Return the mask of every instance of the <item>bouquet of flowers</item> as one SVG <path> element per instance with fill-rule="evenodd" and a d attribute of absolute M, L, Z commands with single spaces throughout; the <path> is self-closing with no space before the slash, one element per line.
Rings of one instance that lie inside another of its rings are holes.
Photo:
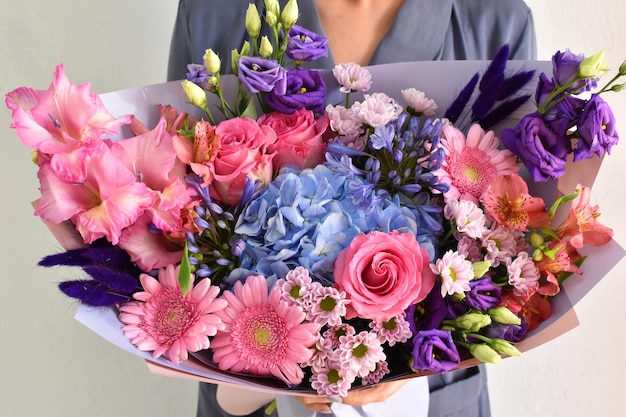
<path fill-rule="evenodd" d="M 149 353 L 153 362 L 213 380 L 314 391 L 322 395 L 346 395 L 350 388 L 392 378 L 438 372 L 521 354 L 516 345 L 547 320 L 565 278 L 581 272 L 583 245 L 601 246 L 612 240 L 612 231 L 598 221 L 599 209 L 590 203 L 590 188 L 581 185 L 555 200 L 532 194 L 533 184 L 563 177 L 569 162 L 604 156 L 618 140 L 614 115 L 599 95 L 623 88 L 616 81 L 626 74 L 626 65 L 601 89 L 597 83 L 607 71 L 603 52 L 588 58 L 565 51 L 553 56 L 553 75 L 540 74 L 534 99 L 537 105 L 515 127 L 502 130 L 502 143 L 491 129 L 528 106 L 528 87 L 535 79 L 534 71 L 508 71 L 505 45 L 482 73 L 475 73 L 438 119 L 438 104 L 416 89 L 367 93 L 375 83 L 375 69 L 340 63 L 331 73 L 303 68 L 303 63 L 326 55 L 326 39 L 297 25 L 297 4 L 291 0 L 283 10 L 271 0 L 263 20 L 253 4 L 245 14 L 250 40 L 232 54 L 233 76 L 221 75 L 222 60 L 209 48 L 203 64 L 190 64 L 188 79 L 172 87 L 193 106 L 141 104 L 159 120 L 132 115 L 112 116 L 100 97 L 66 79 L 61 64 L 48 91 L 21 87 L 7 94 L 6 103 L 13 113 L 13 125 L 21 141 L 35 150 L 41 194 L 34 213 L 48 223 L 67 251 L 43 258 L 42 266 L 68 265 L 82 268 L 88 277 L 60 283 L 60 290 L 101 312 L 113 312 L 113 338 L 123 334 L 131 349 Z M 270 36 L 261 36 L 261 24 L 268 24 Z M 401 94 L 406 105 L 391 96 Z"/>

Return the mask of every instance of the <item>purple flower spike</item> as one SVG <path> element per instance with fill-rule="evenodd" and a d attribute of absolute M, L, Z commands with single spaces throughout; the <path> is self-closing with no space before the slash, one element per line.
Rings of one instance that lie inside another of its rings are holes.
<path fill-rule="evenodd" d="M 440 373 L 446 373 L 458 366 L 460 362 L 460 356 L 452 338 L 451 332 L 437 329 L 432 329 L 418 332 L 414 339 L 413 358 L 414 359 L 413 366 L 421 370 L 425 370 Z"/>
<path fill-rule="evenodd" d="M 253 93 L 265 92 L 266 93 L 272 91 L 276 94 L 281 95 L 285 94 L 287 85 L 286 70 L 275 61 L 257 57 L 243 56 L 237 61 L 238 69 L 238 79 Z"/>

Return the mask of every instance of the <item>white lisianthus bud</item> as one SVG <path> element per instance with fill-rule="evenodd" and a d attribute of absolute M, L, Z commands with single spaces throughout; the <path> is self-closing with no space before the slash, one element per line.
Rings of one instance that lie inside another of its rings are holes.
<path fill-rule="evenodd" d="M 206 92 L 202 88 L 196 84 L 188 80 L 184 80 L 182 83 L 182 87 L 186 98 L 188 102 L 195 106 L 202 108 L 206 108 L 207 104 L 206 96 Z"/>
<path fill-rule="evenodd" d="M 277 0 L 264 0 L 265 8 L 265 19 L 267 23 L 271 26 L 275 26 L 278 22 L 278 17 L 280 13 L 280 8 L 279 4 Z"/>
<path fill-rule="evenodd" d="M 204 56 L 204 60 L 205 66 L 210 73 L 214 74 L 220 72 L 221 65 L 221 61 L 217 54 L 211 49 L 206 49 Z"/>
<path fill-rule="evenodd" d="M 578 77 L 581 79 L 585 79 L 596 78 L 600 77 L 606 73 L 610 70 L 610 68 L 605 58 L 605 50 L 601 50 L 601 51 L 594 55 L 582 61 L 579 66 L 578 71 Z"/>
<path fill-rule="evenodd" d="M 272 55 L 273 51 L 273 47 L 267 36 L 263 36 L 261 39 L 259 51 L 260 55 L 265 58 L 269 58 Z"/>
<path fill-rule="evenodd" d="M 489 346 L 485 344 L 471 344 L 469 347 L 470 352 L 474 357 L 482 362 L 495 364 L 500 362 L 501 358 L 499 354 L 493 349 Z"/>
<path fill-rule="evenodd" d="M 246 12 L 245 25 L 246 29 L 248 33 L 251 38 L 256 38 L 259 36 L 261 28 L 261 20 L 257 9 L 254 3 L 250 3 Z"/>
<path fill-rule="evenodd" d="M 503 306 L 500 307 L 497 307 L 488 309 L 487 313 L 489 314 L 493 321 L 503 324 L 510 324 L 521 325 L 521 319 L 507 308 Z"/>
<path fill-rule="evenodd" d="M 281 22 L 286 33 L 293 27 L 296 22 L 298 18 L 299 12 L 298 6 L 296 0 L 289 0 L 285 6 L 281 14 Z"/>
<path fill-rule="evenodd" d="M 491 347 L 498 352 L 507 356 L 521 356 L 521 352 L 512 344 L 506 340 L 498 339 L 494 339 L 491 344 Z"/>

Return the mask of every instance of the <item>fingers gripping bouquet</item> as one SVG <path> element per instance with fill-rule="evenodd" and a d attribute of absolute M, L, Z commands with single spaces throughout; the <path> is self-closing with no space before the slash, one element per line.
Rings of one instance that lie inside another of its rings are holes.
<path fill-rule="evenodd" d="M 626 73 L 623 64 L 617 76 L 601 89 L 596 86 L 606 69 L 602 54 L 588 58 L 568 52 L 555 54 L 553 77 L 541 73 L 535 97 L 538 107 L 514 128 L 503 131 L 504 148 L 491 129 L 529 100 L 523 89 L 534 77 L 534 71 L 507 73 L 508 47 L 504 47 L 482 74 L 477 73 L 450 104 L 443 118 L 436 118 L 437 105 L 414 87 L 400 91 L 406 105 L 382 92 L 370 93 L 372 73 L 354 64 L 337 65 L 330 85 L 321 72 L 303 68 L 303 63 L 327 54 L 326 39 L 296 25 L 297 4 L 291 0 L 282 11 L 276 2 L 268 1 L 263 21 L 252 4 L 245 15 L 249 41 L 231 55 L 235 77 L 221 75 L 222 60 L 209 48 L 203 64 L 191 64 L 181 91 L 200 112 L 159 105 L 159 122 L 149 127 L 131 115 L 115 118 L 88 86 L 70 83 L 61 64 L 48 91 L 21 87 L 7 94 L 6 103 L 13 113 L 13 126 L 21 140 L 36 151 L 41 194 L 35 213 L 51 225 L 68 225 L 79 238 L 63 252 L 41 260 L 42 266 L 65 265 L 82 267 L 88 278 L 60 283 L 62 292 L 92 306 L 116 306 L 124 335 L 139 349 L 178 364 L 192 355 L 209 366 L 229 373 L 276 377 L 287 385 L 327 395 L 346 395 L 350 388 L 400 376 L 451 371 L 472 358 L 489 363 L 520 353 L 514 345 L 551 315 L 551 301 L 568 275 L 581 273 L 582 245 L 603 245 L 612 239 L 612 231 L 598 222 L 599 208 L 590 203 L 590 188 L 581 186 L 554 202 L 531 195 L 529 184 L 563 176 L 568 153 L 578 160 L 608 152 L 617 141 L 614 116 L 599 94 L 622 89 L 615 81 Z M 344 93 L 340 104 L 328 104 L 327 89 Z M 563 222 L 554 219 L 565 203 L 571 206 Z M 123 127 L 133 133 L 111 141 Z M 520 166 L 529 170 L 532 180 L 522 177 Z"/>

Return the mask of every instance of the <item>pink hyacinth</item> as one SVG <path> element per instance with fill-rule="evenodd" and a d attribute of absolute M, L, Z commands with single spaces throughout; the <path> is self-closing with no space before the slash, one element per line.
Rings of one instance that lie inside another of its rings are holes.
<path fill-rule="evenodd" d="M 146 274 L 141 275 L 140 280 L 144 290 L 133 295 L 137 301 L 124 303 L 120 307 L 120 321 L 126 325 L 122 327 L 125 336 L 141 351 L 152 351 L 154 359 L 164 355 L 175 364 L 188 358 L 188 352 L 194 352 L 209 348 L 210 344 L 209 336 L 214 335 L 225 326 L 215 313 L 226 307 L 226 301 L 214 298 L 219 294 L 219 288 L 211 285 L 210 279 L 203 279 L 184 295 L 178 282 L 179 268 L 171 265 L 159 270 L 157 280 Z"/>
<path fill-rule="evenodd" d="M 453 199 L 467 199 L 477 202 L 483 198 L 493 178 L 499 175 L 503 175 L 517 172 L 519 168 L 514 155 L 508 150 L 499 150 L 500 141 L 491 131 L 486 132 L 477 124 L 473 124 L 465 138 L 462 132 L 450 125 L 442 129 L 443 138 L 441 144 L 445 151 L 446 156 L 440 169 L 433 173 L 440 178 L 440 182 L 450 184 L 450 189 L 445 195 L 446 200 Z"/>
<path fill-rule="evenodd" d="M 212 342 L 213 359 L 218 365 L 220 369 L 266 376 L 273 375 L 290 384 L 297 384 L 301 382 L 304 375 L 299 363 L 308 361 L 314 352 L 310 347 L 314 345 L 319 335 L 319 325 L 312 323 L 303 323 L 306 315 L 301 308 L 282 299 L 280 288 L 274 287 L 268 292 L 265 278 L 261 276 L 249 276 L 244 283 L 237 281 L 231 291 L 225 291 L 221 297 L 229 303 L 226 308 L 218 313 L 225 326 L 216 336 Z"/>

